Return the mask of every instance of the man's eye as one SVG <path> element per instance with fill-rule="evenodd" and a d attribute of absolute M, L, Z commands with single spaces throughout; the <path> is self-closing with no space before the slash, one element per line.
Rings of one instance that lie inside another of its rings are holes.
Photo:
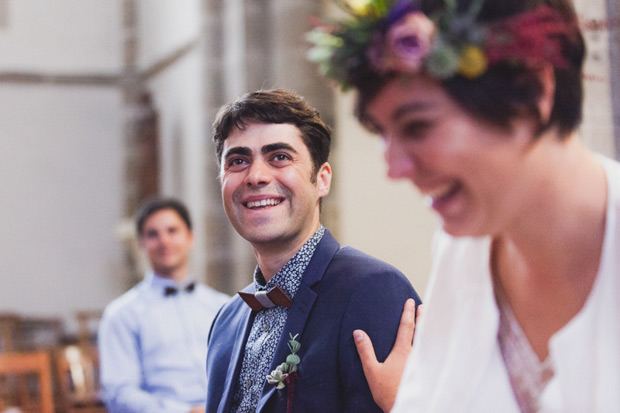
<path fill-rule="evenodd" d="M 241 166 L 245 164 L 245 160 L 242 158 L 233 158 L 229 160 L 227 164 L 230 168 L 231 167 Z"/>
<path fill-rule="evenodd" d="M 287 154 L 279 153 L 281 154 L 276 154 L 271 158 L 275 161 L 283 161 L 290 160 L 290 158 Z"/>

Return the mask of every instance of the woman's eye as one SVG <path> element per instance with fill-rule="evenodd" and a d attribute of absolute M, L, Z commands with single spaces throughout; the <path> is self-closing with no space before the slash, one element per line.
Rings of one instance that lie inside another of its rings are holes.
<path fill-rule="evenodd" d="M 431 126 L 430 122 L 422 121 L 418 121 L 412 122 L 406 124 L 402 127 L 401 132 L 402 136 L 415 139 L 419 139 L 423 138 Z"/>

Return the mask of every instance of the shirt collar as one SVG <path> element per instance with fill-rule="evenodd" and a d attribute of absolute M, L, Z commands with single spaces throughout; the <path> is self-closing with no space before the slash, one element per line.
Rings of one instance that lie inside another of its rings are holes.
<path fill-rule="evenodd" d="M 325 232 L 325 228 L 321 224 L 319 228 L 315 233 L 285 265 L 267 282 L 266 281 L 258 265 L 254 272 L 254 283 L 257 291 L 268 290 L 276 286 L 282 288 L 289 296 L 292 299 L 297 291 L 301 282 L 303 275 L 308 264 Z"/>
<path fill-rule="evenodd" d="M 161 276 L 157 274 L 152 271 L 148 271 L 144 279 L 148 282 L 151 289 L 159 291 L 164 291 L 166 287 L 172 287 L 181 289 L 195 281 L 190 278 L 186 278 L 183 282 L 179 283 L 171 278 Z"/>

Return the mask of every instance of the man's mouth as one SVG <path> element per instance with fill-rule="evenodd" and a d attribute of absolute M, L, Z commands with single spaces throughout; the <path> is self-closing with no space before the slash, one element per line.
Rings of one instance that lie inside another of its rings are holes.
<path fill-rule="evenodd" d="M 282 201 L 282 199 L 271 198 L 269 199 L 265 199 L 254 201 L 249 201 L 244 204 L 246 208 L 251 209 L 265 208 L 274 206 L 279 205 Z"/>

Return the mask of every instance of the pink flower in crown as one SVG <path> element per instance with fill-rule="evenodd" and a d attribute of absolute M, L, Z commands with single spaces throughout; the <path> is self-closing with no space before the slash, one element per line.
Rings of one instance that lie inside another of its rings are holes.
<path fill-rule="evenodd" d="M 369 51 L 369 57 L 374 66 L 383 72 L 392 71 L 411 73 L 417 73 L 422 67 L 424 60 L 428 55 L 431 49 L 431 44 L 435 29 L 435 24 L 425 15 L 421 12 L 414 12 L 408 14 L 397 22 L 390 28 L 385 37 L 384 43 L 380 46 L 376 41 Z M 385 50 L 378 50 L 382 45 Z"/>

